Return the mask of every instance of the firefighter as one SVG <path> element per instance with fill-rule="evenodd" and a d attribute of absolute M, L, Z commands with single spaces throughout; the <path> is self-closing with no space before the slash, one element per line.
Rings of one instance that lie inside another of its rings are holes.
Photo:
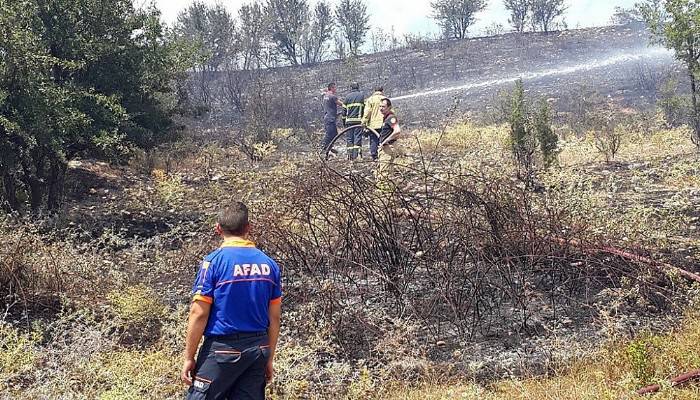
<path fill-rule="evenodd" d="M 221 247 L 208 255 L 201 264 L 193 289 L 193 296 L 188 323 L 185 353 L 181 376 L 182 380 L 189 385 L 187 400 L 230 399 L 265 399 L 265 383 L 273 378 L 273 361 L 280 329 L 281 299 L 281 277 L 280 270 L 275 261 L 259 250 L 247 237 L 250 229 L 247 207 L 240 201 L 222 209 L 218 217 L 216 232 L 224 239 Z M 202 336 L 204 339 L 195 362 L 195 353 Z"/>
<path fill-rule="evenodd" d="M 364 113 L 363 111 L 362 125 L 366 127 L 371 128 L 378 132 L 381 128 L 383 124 L 384 118 L 380 110 L 380 101 L 385 97 L 383 91 L 384 91 L 382 86 L 377 86 L 372 94 L 365 100 Z M 369 135 L 370 145 L 370 155 L 372 159 L 376 161 L 378 158 L 378 153 L 379 139 L 374 135 L 370 133 Z"/>
<path fill-rule="evenodd" d="M 357 126 L 357 128 L 348 130 L 346 134 L 348 155 L 350 160 L 355 160 L 361 152 L 362 144 L 362 137 L 363 129 L 361 125 L 363 119 L 365 96 L 360 90 L 358 83 L 351 83 L 351 91 L 345 98 L 345 127 Z"/>
<path fill-rule="evenodd" d="M 392 181 L 396 158 L 403 156 L 403 150 L 397 141 L 401 135 L 401 129 L 396 116 L 392 108 L 392 104 L 391 100 L 387 98 L 383 98 L 380 102 L 380 111 L 383 117 L 382 125 L 379 131 L 379 164 L 376 176 L 377 187 L 381 190 L 386 191 L 392 190 Z"/>

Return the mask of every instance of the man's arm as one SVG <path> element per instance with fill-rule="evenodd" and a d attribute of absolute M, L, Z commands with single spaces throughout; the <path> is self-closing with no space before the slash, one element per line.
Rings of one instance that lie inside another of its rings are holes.
<path fill-rule="evenodd" d="M 271 381 L 274 375 L 273 362 L 279 336 L 281 321 L 281 298 L 277 298 L 270 302 L 268 311 L 269 321 L 268 333 L 270 354 L 266 368 L 266 375 L 267 381 Z"/>
<path fill-rule="evenodd" d="M 192 372 L 195 366 L 195 355 L 200 341 L 203 335 L 207 323 L 211 308 L 211 304 L 201 300 L 194 300 L 191 305 L 188 321 L 184 359 L 181 378 L 186 384 L 192 385 Z"/>

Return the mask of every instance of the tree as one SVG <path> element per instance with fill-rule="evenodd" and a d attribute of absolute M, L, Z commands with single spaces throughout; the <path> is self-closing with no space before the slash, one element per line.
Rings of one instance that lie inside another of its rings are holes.
<path fill-rule="evenodd" d="M 242 70 L 256 69 L 266 63 L 263 55 L 264 49 L 263 39 L 266 32 L 266 23 L 264 11 L 259 3 L 253 3 L 251 4 L 244 4 L 239 10 L 239 14 L 240 26 L 238 32 L 240 50 L 242 54 Z"/>
<path fill-rule="evenodd" d="M 515 87 L 507 100 L 508 123 L 510 127 L 509 134 L 511 149 L 517 169 L 517 176 L 529 187 L 533 187 L 538 161 L 541 161 L 541 166 L 547 169 L 556 163 L 558 154 L 558 138 L 552 126 L 551 108 L 545 99 L 541 99 L 536 107 L 531 107 L 525 95 L 523 82 L 519 78 L 516 82 Z M 539 148 L 539 155 L 536 153 Z"/>
<path fill-rule="evenodd" d="M 625 8 L 617 6 L 613 15 L 611 18 L 611 23 L 615 25 L 624 25 L 636 23 L 642 23 L 644 22 L 643 18 L 639 12 L 636 8 Z"/>
<path fill-rule="evenodd" d="M 175 23 L 175 31 L 178 36 L 197 44 L 199 51 L 199 64 L 194 67 L 204 71 L 216 71 L 238 50 L 235 41 L 236 33 L 235 22 L 232 16 L 222 4 L 210 6 L 200 1 L 194 1 L 185 9 L 180 12 Z"/>
<path fill-rule="evenodd" d="M 530 0 L 504 0 L 504 5 L 506 9 L 510 12 L 509 22 L 518 33 L 523 33 L 527 22 L 530 11 Z"/>
<path fill-rule="evenodd" d="M 335 13 L 341 33 L 348 45 L 348 49 L 351 54 L 355 55 L 359 54 L 359 48 L 364 43 L 369 27 L 369 16 L 367 10 L 367 6 L 363 0 L 342 0 L 335 8 Z"/>
<path fill-rule="evenodd" d="M 516 83 L 515 87 L 510 99 L 510 113 L 508 122 L 510 127 L 509 136 L 512 151 L 516 164 L 518 178 L 524 181 L 528 186 L 533 183 L 534 175 L 534 156 L 536 148 L 536 140 L 529 123 L 527 103 L 525 98 L 523 81 L 519 79 Z"/>
<path fill-rule="evenodd" d="M 184 67 L 179 58 L 179 53 L 168 40 L 156 9 L 134 10 L 131 0 L 12 0 L 0 0 L 0 88 L 0 169 L 2 177 L 1 203 L 8 210 L 20 210 L 25 197 L 33 210 L 59 208 L 62 199 L 64 179 L 68 161 L 76 157 L 96 157 L 119 161 L 124 160 L 135 146 L 149 148 L 165 140 L 174 132 L 171 116 L 174 111 L 172 80 Z"/>
<path fill-rule="evenodd" d="M 468 29 L 475 21 L 475 14 L 483 10 L 488 3 L 484 0 L 437 0 L 431 3 L 434 12 L 433 18 L 437 20 L 443 31 L 445 38 L 465 39 L 467 35 Z"/>
<path fill-rule="evenodd" d="M 530 7 L 532 15 L 531 20 L 533 28 L 538 28 L 545 33 L 549 32 L 552 27 L 554 20 L 562 15 L 566 9 L 565 0 L 531 0 Z"/>
<path fill-rule="evenodd" d="M 195 1 L 179 13 L 174 28 L 175 33 L 178 39 L 188 43 L 195 49 L 193 71 L 188 83 L 195 86 L 196 90 L 189 89 L 195 93 L 200 105 L 209 108 L 213 102 L 214 94 L 211 86 L 216 72 L 224 68 L 235 67 L 234 62 L 239 50 L 236 41 L 236 30 L 233 18 L 223 5 L 219 4 L 210 6 L 200 1 Z"/>
<path fill-rule="evenodd" d="M 267 0 L 265 7 L 265 13 L 267 17 L 268 29 L 271 39 L 280 55 L 292 65 L 300 65 L 302 62 L 301 58 L 302 54 L 301 43 L 302 36 L 307 26 L 309 18 L 309 7 L 306 0 Z"/>
<path fill-rule="evenodd" d="M 693 130 L 693 141 L 700 150 L 700 111 L 697 96 L 697 77 L 700 72 L 700 4 L 694 0 L 648 0 L 636 5 L 637 9 L 640 13 L 652 34 L 652 40 L 674 51 L 676 58 L 684 63 L 690 83 L 691 111 Z"/>
<path fill-rule="evenodd" d="M 532 118 L 532 128 L 539 147 L 544 168 L 547 169 L 556 163 L 559 151 L 558 144 L 558 138 L 552 126 L 552 122 L 551 109 L 548 103 L 544 98 L 539 101 L 538 107 Z"/>
<path fill-rule="evenodd" d="M 322 61 L 326 50 L 327 43 L 332 37 L 334 21 L 330 6 L 326 3 L 320 0 L 316 5 L 309 24 L 302 37 L 303 64 L 314 64 Z"/>

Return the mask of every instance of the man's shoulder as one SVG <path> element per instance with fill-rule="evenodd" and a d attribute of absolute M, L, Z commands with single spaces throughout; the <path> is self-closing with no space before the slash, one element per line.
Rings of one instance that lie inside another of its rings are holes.
<path fill-rule="evenodd" d="M 222 256 L 222 252 L 223 248 L 220 247 L 215 249 L 208 254 L 204 257 L 204 261 L 209 262 L 211 262 L 218 258 Z"/>

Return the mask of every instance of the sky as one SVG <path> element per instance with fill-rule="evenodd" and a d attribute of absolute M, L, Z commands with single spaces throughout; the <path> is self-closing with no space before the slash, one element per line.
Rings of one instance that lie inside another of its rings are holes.
<path fill-rule="evenodd" d="M 419 34 L 435 34 L 439 32 L 439 28 L 431 17 L 430 0 L 365 0 L 371 15 L 370 22 L 372 27 L 380 26 L 385 31 L 390 31 L 392 26 L 398 37 L 406 33 Z M 639 0 L 566 0 L 567 8 L 564 18 L 569 28 L 600 26 L 608 24 L 616 6 L 631 7 Z M 502 0 L 488 0 L 488 6 L 484 11 L 478 14 L 476 23 L 469 31 L 473 34 L 481 32 L 487 27 L 500 22 L 508 30 L 508 13 L 504 8 Z M 193 0 L 155 0 L 157 7 L 161 10 L 163 19 L 169 23 L 175 21 L 177 14 Z M 202 0 L 210 4 L 221 3 L 235 13 L 241 5 L 252 0 L 245 1 L 235 0 Z M 135 0 L 137 5 L 148 0 Z M 331 5 L 338 0 L 330 0 Z"/>

